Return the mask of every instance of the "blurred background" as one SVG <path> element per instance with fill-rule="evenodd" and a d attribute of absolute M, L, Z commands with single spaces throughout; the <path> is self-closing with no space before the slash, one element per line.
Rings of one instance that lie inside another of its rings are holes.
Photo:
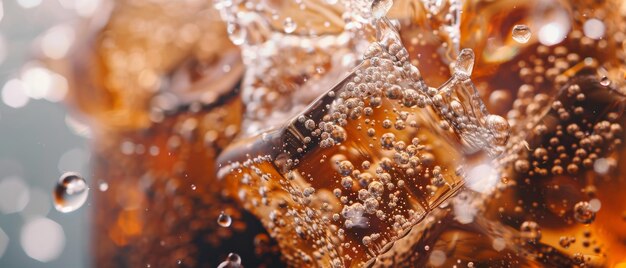
<path fill-rule="evenodd" d="M 83 17 L 89 16 L 96 11 L 99 0 L 1 0 L 0 5 L 0 267 L 85 267 L 90 262 L 88 252 L 90 199 L 79 209 L 70 213 L 61 213 L 54 208 L 52 191 L 61 174 L 66 171 L 76 171 L 81 173 L 90 185 L 93 180 L 89 173 L 88 130 L 73 119 L 60 101 L 67 91 L 67 80 L 39 66 L 32 51 L 42 51 L 48 58 L 63 57 L 67 52 L 74 34 L 71 26 Z"/>

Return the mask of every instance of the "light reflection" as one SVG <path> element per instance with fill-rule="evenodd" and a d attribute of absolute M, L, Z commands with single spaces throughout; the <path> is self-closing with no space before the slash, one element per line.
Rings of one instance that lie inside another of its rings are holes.
<path fill-rule="evenodd" d="M 11 176 L 6 178 L 5 178 L 0 181 L 0 211 L 4 214 L 19 212 L 23 210 L 29 201 L 30 196 L 28 187 L 24 181 L 20 178 L 15 176 Z"/>
<path fill-rule="evenodd" d="M 31 98 L 36 99 L 41 99 L 43 98 L 51 102 L 57 102 L 63 100 L 68 90 L 67 80 L 62 76 L 42 67 L 39 67 L 37 63 L 32 63 L 31 67 L 27 68 L 22 72 L 21 79 L 25 94 Z"/>
<path fill-rule="evenodd" d="M 606 28 L 603 22 L 599 20 L 594 18 L 595 19 L 590 19 L 585 22 L 583 26 L 583 29 L 584 35 L 592 39 L 600 39 L 604 37 Z"/>
<path fill-rule="evenodd" d="M 27 222 L 22 229 L 20 239 L 21 245 L 26 254 L 33 259 L 43 262 L 48 262 L 59 257 L 63 250 L 65 245 L 65 235 L 61 226 L 56 222 L 46 218 L 37 218 Z"/>
<path fill-rule="evenodd" d="M 76 12 L 79 16 L 85 17 L 89 17 L 93 15 L 98 8 L 99 8 L 101 4 L 101 0 L 75 0 L 74 3 L 74 8 Z"/>
<path fill-rule="evenodd" d="M 86 124 L 80 121 L 69 115 L 65 115 L 65 122 L 68 128 L 75 134 L 82 137 L 89 138 L 91 137 L 91 131 L 90 127 Z"/>
<path fill-rule="evenodd" d="M 29 97 L 26 95 L 23 83 L 17 79 L 11 79 L 6 83 L 2 89 L 1 97 L 3 102 L 8 106 L 14 108 L 20 108 L 26 105 L 29 101 Z"/>
<path fill-rule="evenodd" d="M 52 28 L 45 33 L 42 38 L 41 44 L 41 48 L 44 55 L 52 59 L 60 59 L 65 57 L 75 39 L 75 35 L 74 31 L 70 26 L 66 25 L 59 25 Z"/>
<path fill-rule="evenodd" d="M 39 6 L 42 2 L 42 0 L 17 0 L 17 3 L 22 7 L 26 9 L 27 9 L 33 8 Z"/>
<path fill-rule="evenodd" d="M 568 29 L 565 28 L 561 23 L 557 22 L 552 22 L 547 24 L 540 28 L 538 35 L 539 40 L 543 45 L 550 46 L 555 45 L 559 43 L 564 40 Z"/>
<path fill-rule="evenodd" d="M 482 164 L 473 168 L 468 172 L 467 177 L 466 186 L 472 190 L 478 192 L 483 193 L 487 193 L 493 190 L 497 183 L 501 179 L 496 169 L 492 165 L 486 164 Z"/>

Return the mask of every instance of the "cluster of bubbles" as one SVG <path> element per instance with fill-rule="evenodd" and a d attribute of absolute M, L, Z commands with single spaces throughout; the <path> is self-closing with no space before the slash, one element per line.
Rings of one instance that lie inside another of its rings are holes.
<path fill-rule="evenodd" d="M 418 69 L 410 63 L 409 56 L 400 39 L 397 27 L 384 16 L 392 6 L 392 0 L 372 2 L 373 24 L 377 32 L 377 41 L 370 44 L 364 53 L 363 60 L 348 76 L 311 105 L 291 122 L 274 132 L 267 132 L 259 137 L 255 145 L 246 148 L 265 148 L 258 152 L 246 152 L 236 147 L 226 151 L 219 160 L 223 164 L 218 175 L 229 184 L 245 206 L 262 219 L 271 234 L 278 240 L 289 263 L 296 265 L 328 262 L 334 267 L 371 264 L 376 261 L 375 256 L 389 251 L 395 242 L 408 234 L 413 226 L 424 220 L 426 215 L 456 192 L 463 183 L 461 157 L 483 151 L 490 156 L 496 156 L 504 150 L 509 134 L 509 125 L 503 117 L 489 114 L 470 79 L 474 63 L 474 53 L 469 49 L 461 50 L 454 65 L 452 79 L 438 88 L 430 87 L 424 82 Z M 315 175 L 308 167 L 315 165 L 312 161 L 331 168 Z M 428 143 L 441 137 L 448 142 L 435 149 Z M 460 148 L 461 152 L 456 160 L 444 158 L 444 154 L 451 154 Z M 346 150 L 345 146 L 353 146 L 357 151 Z M 422 200 L 416 204 L 411 198 Z"/>

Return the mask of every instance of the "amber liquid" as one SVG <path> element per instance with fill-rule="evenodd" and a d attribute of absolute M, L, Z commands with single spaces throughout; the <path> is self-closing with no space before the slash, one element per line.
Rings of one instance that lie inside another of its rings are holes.
<path fill-rule="evenodd" d="M 227 7 L 243 8 L 263 19 L 250 24 L 224 23 L 209 3 L 115 3 L 106 24 L 89 30 L 91 38 L 76 47 L 76 57 L 68 64 L 52 63 L 71 79 L 70 102 L 91 119 L 95 134 L 94 177 L 106 180 L 109 190 L 95 193 L 93 243 L 97 267 L 167 267 L 171 266 L 216 267 L 231 251 L 241 255 L 243 266 L 346 267 L 376 266 L 385 267 L 511 267 L 620 267 L 626 263 L 626 201 L 621 192 L 624 188 L 624 139 L 626 7 L 621 1 L 528 1 L 464 1 L 463 7 L 445 0 L 441 6 L 425 1 L 396 1 L 387 16 L 398 20 L 399 30 L 384 20 L 366 20 L 358 31 L 343 25 L 342 11 L 356 18 L 361 11 L 350 6 L 324 3 L 303 9 L 291 2 L 275 6 L 279 19 L 269 19 L 271 13 L 237 2 Z M 463 186 L 471 179 L 467 172 L 486 162 L 499 174 L 496 187 L 483 192 Z M 514 42 L 510 30 L 518 23 L 535 29 L 529 43 Z M 465 47 L 475 50 L 468 76 L 456 72 Z M 591 17 L 603 21 L 604 37 L 594 40 L 584 25 Z M 489 112 L 506 117 L 511 128 L 508 142 L 500 121 L 489 122 Z M 360 51 L 354 64 L 339 65 L 333 55 L 351 55 L 351 50 Z M 288 15 L 299 26 L 290 34 L 276 35 Z M 230 227 L 219 227 L 216 221 L 222 210 L 234 219 Z M 362 43 L 379 45 L 374 52 L 360 49 Z M 548 25 L 563 32 L 541 32 Z M 460 220 L 463 211 L 470 211 L 471 218 Z M 545 44 L 562 36 L 558 44 Z M 227 40 L 227 31 L 238 46 Z M 246 26 L 247 37 L 239 40 Z"/>

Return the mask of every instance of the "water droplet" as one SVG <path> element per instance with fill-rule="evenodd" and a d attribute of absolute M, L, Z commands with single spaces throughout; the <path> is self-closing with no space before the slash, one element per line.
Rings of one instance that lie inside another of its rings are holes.
<path fill-rule="evenodd" d="M 197 188 L 198 187 L 194 184 L 191 184 L 191 189 L 195 191 Z"/>
<path fill-rule="evenodd" d="M 86 201 L 88 194 L 88 189 L 87 184 L 83 177 L 79 174 L 74 172 L 65 172 L 59 179 L 54 191 L 54 201 L 56 209 L 61 212 L 66 213 L 74 211 L 81 207 Z"/>
<path fill-rule="evenodd" d="M 374 18 L 381 18 L 385 16 L 391 8 L 393 4 L 393 0 L 374 0 L 371 7 Z"/>
<path fill-rule="evenodd" d="M 458 75 L 469 78 L 471 76 L 473 68 L 474 62 L 475 56 L 474 58 L 474 53 L 472 49 L 468 49 L 466 48 L 461 51 L 458 56 L 456 61 L 455 68 L 455 74 Z"/>
<path fill-rule="evenodd" d="M 226 214 L 222 211 L 218 217 L 217 222 L 221 227 L 228 227 L 231 225 L 232 221 L 232 220 L 230 216 Z"/>
<path fill-rule="evenodd" d="M 532 34 L 532 33 L 529 27 L 525 25 L 515 25 L 512 30 L 512 36 L 515 41 L 522 44 L 528 42 Z"/>
<path fill-rule="evenodd" d="M 295 23 L 291 17 L 287 17 L 284 21 L 283 24 L 285 33 L 292 33 L 296 30 L 297 26 L 296 21 Z"/>
<path fill-rule="evenodd" d="M 595 213 L 589 203 L 590 202 L 582 201 L 577 203 L 574 207 L 574 219 L 578 222 L 584 224 L 588 224 L 594 221 L 595 217 Z"/>
<path fill-rule="evenodd" d="M 611 80 L 608 77 L 604 76 L 603 76 L 600 81 L 600 83 L 601 85 L 606 87 L 610 85 L 611 84 Z"/>

